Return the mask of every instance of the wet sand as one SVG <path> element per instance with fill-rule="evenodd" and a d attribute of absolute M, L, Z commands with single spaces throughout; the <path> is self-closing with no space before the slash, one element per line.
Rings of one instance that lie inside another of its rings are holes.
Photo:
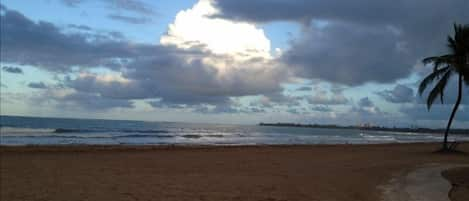
<path fill-rule="evenodd" d="M 430 164 L 469 164 L 469 155 L 458 154 L 452 155 L 431 153 L 441 144 L 387 144 L 383 145 L 326 145 L 304 146 L 253 146 L 231 147 L 175 147 L 171 146 L 161 147 L 89 146 L 49 147 L 0 147 L 0 201 L 19 200 L 114 200 L 127 200 L 222 201 L 226 200 L 253 201 L 333 201 L 337 200 L 354 201 L 376 201 L 382 199 L 383 186 L 388 184 L 391 180 L 418 168 Z M 454 178 L 468 178 L 468 171 L 459 171 Z M 462 150 L 469 152 L 469 143 L 459 145 Z M 462 193 L 454 196 L 467 196 L 467 191 Z"/>

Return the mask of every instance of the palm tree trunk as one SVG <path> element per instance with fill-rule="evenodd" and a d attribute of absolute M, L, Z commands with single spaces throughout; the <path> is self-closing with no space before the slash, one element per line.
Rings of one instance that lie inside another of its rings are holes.
<path fill-rule="evenodd" d="M 449 120 L 447 126 L 445 133 L 443 145 L 443 150 L 448 150 L 448 138 L 449 130 L 450 128 L 455 115 L 461 101 L 462 95 L 462 76 L 463 75 L 459 74 L 458 87 L 458 94 L 456 102 L 454 106 Z"/>

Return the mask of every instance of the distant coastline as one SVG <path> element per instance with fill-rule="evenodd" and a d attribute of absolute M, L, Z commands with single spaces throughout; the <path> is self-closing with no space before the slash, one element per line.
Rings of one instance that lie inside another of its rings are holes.
<path fill-rule="evenodd" d="M 393 128 L 377 126 L 343 126 L 331 124 L 307 124 L 285 123 L 264 123 L 262 122 L 257 125 L 261 126 L 284 127 L 292 127 L 311 128 L 315 128 L 338 129 L 353 129 L 364 130 L 379 131 L 402 132 L 427 133 L 444 133 L 445 129 L 418 128 L 401 128 L 393 127 Z M 469 129 L 451 129 L 449 134 L 464 134 L 469 135 Z"/>

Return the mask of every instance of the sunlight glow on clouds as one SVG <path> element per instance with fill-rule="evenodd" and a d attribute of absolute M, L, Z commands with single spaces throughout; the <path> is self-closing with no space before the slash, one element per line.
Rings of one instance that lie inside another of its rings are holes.
<path fill-rule="evenodd" d="M 211 0 L 165 1 L 137 0 L 107 1 L 72 0 L 50 1 L 45 7 L 43 1 L 25 2 L 12 0 L 4 0 L 0 3 L 1 33 L 1 99 L 4 114 L 74 116 L 78 112 L 88 117 L 109 117 L 128 118 L 128 111 L 140 119 L 176 120 L 244 123 L 269 122 L 335 123 L 348 125 L 369 122 L 379 125 L 406 125 L 421 123 L 434 127 L 445 124 L 456 96 L 456 80 L 449 81 L 445 104 L 437 104 L 429 113 L 425 107 L 426 91 L 422 97 L 415 94 L 418 82 L 432 70 L 421 63 L 422 57 L 445 53 L 445 36 L 451 32 L 452 22 L 467 23 L 469 1 L 417 0 L 413 3 L 364 0 L 348 3 L 341 0 L 275 0 Z M 464 93 L 463 102 L 455 124 L 467 127 L 468 93 Z M 152 26 L 138 26 L 130 17 L 137 19 L 154 19 Z M 123 16 L 130 21 L 125 26 L 111 17 L 116 15 Z M 126 111 L 123 117 L 118 111 Z M 54 8 L 54 3 L 63 2 Z M 84 10 L 90 15 L 81 15 Z M 95 8 L 99 4 L 105 8 Z"/>
<path fill-rule="evenodd" d="M 265 83 L 269 83 L 276 88 L 280 82 L 272 83 L 271 80 L 284 81 L 287 74 L 284 69 L 274 62 L 274 58 L 271 54 L 271 43 L 261 28 L 258 28 L 253 24 L 246 22 L 236 22 L 231 20 L 216 18 L 213 16 L 220 13 L 213 5 L 213 0 L 199 0 L 192 8 L 180 11 L 176 16 L 174 22 L 168 26 L 168 32 L 160 38 L 160 43 L 164 46 L 174 46 L 183 50 L 192 49 L 202 50 L 205 54 L 194 56 L 187 55 L 183 58 L 189 63 L 196 61 L 202 64 L 211 71 L 213 71 L 213 79 L 222 84 L 223 91 L 231 91 L 232 88 L 238 89 L 239 87 L 246 86 L 250 88 L 257 88 Z"/>
<path fill-rule="evenodd" d="M 123 84 L 127 84 L 131 81 L 123 77 L 121 73 L 109 74 L 103 74 L 99 75 L 85 72 L 83 72 L 78 75 L 78 78 L 83 79 L 89 78 L 91 77 L 95 79 L 96 79 L 96 81 L 103 83 L 107 83 L 118 82 Z"/>
<path fill-rule="evenodd" d="M 243 22 L 236 22 L 224 19 L 216 19 L 211 17 L 219 12 L 213 5 L 212 0 L 201 0 L 190 9 L 184 10 L 179 12 L 176 17 L 174 23 L 169 25 L 167 34 L 161 37 L 160 43 L 164 45 L 174 45 L 177 47 L 186 49 L 201 46 L 216 54 L 224 54 L 240 56 L 247 59 L 257 57 L 266 58 L 270 58 L 270 52 L 271 46 L 270 41 L 265 35 L 263 30 L 256 27 L 255 25 Z"/>

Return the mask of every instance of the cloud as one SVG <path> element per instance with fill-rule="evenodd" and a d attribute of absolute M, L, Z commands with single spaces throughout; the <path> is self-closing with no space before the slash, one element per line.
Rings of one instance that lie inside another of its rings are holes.
<path fill-rule="evenodd" d="M 128 11 L 145 15 L 154 15 L 155 11 L 151 8 L 152 7 L 143 1 L 137 0 L 101 0 L 101 2 L 106 4 L 110 6 L 111 8 L 119 10 Z M 87 1 L 85 0 L 61 0 L 62 3 L 67 6 L 72 7 L 76 7 L 85 2 Z"/>
<path fill-rule="evenodd" d="M 264 113 L 267 111 L 265 109 L 253 107 L 252 108 L 248 108 L 251 114 L 252 113 Z"/>
<path fill-rule="evenodd" d="M 220 105 L 216 105 L 214 109 L 211 111 L 214 113 L 238 113 L 242 112 L 238 109 L 229 104 L 222 104 Z"/>
<path fill-rule="evenodd" d="M 381 111 L 381 109 L 377 106 L 367 97 L 363 97 L 358 101 L 357 106 L 352 107 L 350 111 L 351 112 L 357 113 L 359 116 L 374 115 L 386 115 L 386 113 Z"/>
<path fill-rule="evenodd" d="M 99 36 L 81 33 L 66 33 L 51 23 L 45 22 L 34 22 L 16 11 L 8 10 L 1 16 L 6 28 L 2 28 L 2 61 L 14 63 L 32 65 L 56 73 L 72 73 L 72 69 L 79 67 L 79 75 L 67 77 L 63 81 L 63 85 L 84 94 L 93 94 L 86 96 L 91 98 L 96 95 L 107 100 L 160 99 L 161 103 L 172 105 L 176 104 L 190 106 L 205 104 L 216 105 L 228 102 L 230 97 L 240 97 L 245 96 L 276 93 L 282 90 L 280 84 L 288 80 L 289 74 L 285 69 L 268 59 L 252 58 L 239 60 L 236 55 L 224 54 L 215 54 L 210 51 L 194 47 L 187 49 L 179 49 L 169 44 L 164 45 L 136 44 L 129 42 L 124 39 L 107 36 Z M 110 69 L 112 73 L 106 76 L 97 74 L 87 73 L 90 68 L 102 67 Z"/>
<path fill-rule="evenodd" d="M 449 119 L 453 106 L 451 105 L 437 105 L 433 106 L 431 110 L 427 110 L 426 105 L 422 104 L 413 104 L 415 105 L 403 106 L 399 111 L 406 115 L 411 119 L 416 120 L 441 120 L 446 121 Z M 455 117 L 455 121 L 469 121 L 469 112 L 467 108 L 468 107 L 460 106 L 457 112 Z"/>
<path fill-rule="evenodd" d="M 373 107 L 374 105 L 374 103 L 367 97 L 363 97 L 365 98 L 361 98 L 358 103 L 358 106 L 361 107 Z"/>
<path fill-rule="evenodd" d="M 128 80 L 119 75 L 100 75 L 88 73 L 81 73 L 74 79 L 67 76 L 63 82 L 64 86 L 71 88 L 78 91 L 88 93 L 95 93 L 99 94 L 104 97 L 114 99 L 140 99 L 149 98 L 153 96 L 150 94 L 146 94 L 143 88 L 141 88 L 133 81 Z"/>
<path fill-rule="evenodd" d="M 218 70 L 215 66 L 208 65 L 199 59 L 194 59 L 190 62 L 187 62 L 184 57 L 180 57 L 176 55 L 160 55 L 147 60 L 140 60 L 132 64 L 127 67 L 127 72 L 122 73 L 121 79 L 102 79 L 100 75 L 90 74 L 80 76 L 75 79 L 66 80 L 66 86 L 82 91 L 97 93 L 109 98 L 133 99 L 161 98 L 161 103 L 186 105 L 209 104 L 216 105 L 220 103 L 228 101 L 229 97 L 237 97 L 275 92 L 281 90 L 280 84 L 285 78 L 285 74 L 282 69 L 270 68 L 272 69 L 244 68 L 232 68 L 220 75 Z M 245 65 L 256 65 L 247 63 Z"/>
<path fill-rule="evenodd" d="M 259 97 L 255 100 L 250 103 L 250 105 L 255 107 L 270 108 L 274 108 L 275 106 L 279 106 L 296 107 L 301 105 L 301 101 L 304 97 L 297 96 L 285 95 L 281 90 L 270 93 L 266 93 Z"/>
<path fill-rule="evenodd" d="M 286 110 L 288 113 L 295 114 L 301 114 L 301 113 L 298 109 L 294 108 L 289 108 Z"/>
<path fill-rule="evenodd" d="M 85 1 L 83 0 L 61 0 L 62 3 L 66 5 L 71 7 L 75 7 L 79 5 L 81 3 Z"/>
<path fill-rule="evenodd" d="M 97 34 L 75 33 L 67 34 L 53 24 L 43 21 L 35 22 L 27 18 L 19 12 L 11 10 L 7 10 L 1 17 L 2 24 L 1 35 L 1 53 L 2 62 L 13 63 L 36 66 L 50 71 L 61 72 L 71 71 L 72 67 L 88 68 L 101 66 L 118 69 L 125 65 L 131 60 L 140 57 L 151 56 L 163 51 L 166 52 L 171 51 L 171 48 L 163 48 L 159 46 L 144 44 L 136 44 L 120 40 L 115 40 L 113 36 Z"/>
<path fill-rule="evenodd" d="M 43 105 L 52 105 L 60 109 L 86 110 L 95 112 L 98 111 L 104 111 L 117 108 L 135 108 L 133 101 L 129 100 L 119 99 L 114 99 L 101 96 L 100 94 L 94 93 L 81 92 L 73 89 L 60 87 L 54 86 L 56 87 L 48 87 L 42 91 L 41 90 L 38 94 L 34 94 L 29 100 L 31 103 Z"/>
<path fill-rule="evenodd" d="M 3 71 L 10 73 L 17 74 L 23 74 L 23 70 L 21 68 L 17 67 L 8 66 L 4 66 L 2 67 Z"/>
<path fill-rule="evenodd" d="M 449 2 L 442 0 L 415 0 L 411 2 L 406 1 L 388 2 L 369 0 L 358 0 L 353 2 L 340 0 L 319 1 L 301 0 L 279 0 L 275 1 L 267 0 L 258 0 L 254 1 L 248 0 L 216 0 L 214 5 L 221 11 L 220 17 L 245 21 L 265 22 L 276 21 L 289 21 L 308 22 L 315 19 L 326 20 L 349 21 L 358 23 L 377 24 L 382 24 L 382 22 L 399 22 L 403 23 L 411 21 L 428 21 L 436 16 L 442 20 L 451 19 L 455 20 L 460 19 L 464 19 L 463 16 L 467 16 L 466 9 L 469 3 L 465 1 L 453 1 Z M 427 12 L 430 10 L 434 12 Z"/>
<path fill-rule="evenodd" d="M 4 11 L 8 9 L 4 6 L 4 5 L 0 3 L 0 11 Z"/>
<path fill-rule="evenodd" d="M 304 87 L 297 88 L 296 91 L 311 91 L 312 89 L 312 87 L 306 86 L 302 86 Z"/>
<path fill-rule="evenodd" d="M 230 97 L 241 97 L 246 96 L 279 93 L 282 89 L 280 84 L 288 80 L 289 74 L 286 69 L 269 59 L 251 57 L 239 60 L 237 55 L 223 54 L 215 54 L 211 51 L 198 46 L 180 49 L 170 44 L 163 45 L 137 44 L 127 41 L 120 32 L 110 32 L 105 34 L 97 33 L 90 28 L 77 25 L 71 27 L 85 32 L 67 32 L 48 22 L 35 22 L 16 11 L 8 10 L 1 15 L 2 25 L 2 38 L 1 51 L 2 61 L 18 64 L 31 65 L 55 73 L 66 75 L 60 84 L 65 87 L 74 91 L 74 95 L 62 96 L 53 100 L 68 102 L 88 108 L 103 105 L 107 100 L 111 103 L 105 108 L 129 106 L 131 101 L 135 100 L 158 99 L 160 103 L 172 107 L 196 107 L 202 105 L 218 106 L 217 110 L 222 111 L 221 105 L 229 103 Z M 105 74 L 89 73 L 91 69 L 100 67 L 112 70 Z M 91 101 L 86 103 L 85 98 L 100 100 L 98 104 L 92 105 Z M 59 90 L 53 88 L 49 91 Z M 48 96 L 45 92 L 44 99 Z"/>
<path fill-rule="evenodd" d="M 194 112 L 206 114 L 237 114 L 242 113 L 246 114 L 253 113 L 261 113 L 265 112 L 265 110 L 261 108 L 251 107 L 242 107 L 238 102 L 231 100 L 227 101 L 229 102 L 222 103 L 215 105 L 198 105 L 194 107 L 192 107 L 192 111 Z"/>
<path fill-rule="evenodd" d="M 78 106 L 84 109 L 92 111 L 101 110 L 107 110 L 113 108 L 134 108 L 133 103 L 128 100 L 110 99 L 102 97 L 98 94 L 84 93 L 76 92 L 78 93 L 72 93 L 62 97 L 56 99 L 63 105 L 70 106 Z"/>
<path fill-rule="evenodd" d="M 457 98 L 457 79 L 450 79 L 444 93 L 444 100 L 443 104 L 438 100 L 436 100 L 430 110 L 427 109 L 426 103 L 426 99 L 430 90 L 432 89 L 433 85 L 430 85 L 429 87 L 422 95 L 410 93 L 411 88 L 416 88 L 419 83 L 415 83 L 415 86 L 411 87 L 406 86 L 402 87 L 398 87 L 398 85 L 392 90 L 388 90 L 378 93 L 381 95 L 388 101 L 392 102 L 407 103 L 405 104 L 401 104 L 398 111 L 411 121 L 421 122 L 422 121 L 440 121 L 438 122 L 429 123 L 428 126 L 432 126 L 439 125 L 444 126 L 446 121 L 448 120 Z M 455 122 L 457 124 L 464 125 L 465 121 L 469 121 L 468 109 L 469 101 L 469 90 L 467 87 L 463 89 L 463 93 L 462 100 L 456 115 Z"/>
<path fill-rule="evenodd" d="M 322 28 L 312 26 L 306 29 L 300 38 L 293 41 L 290 48 L 283 53 L 281 60 L 294 69 L 299 77 L 320 79 L 334 83 L 338 83 L 350 85 L 359 85 L 370 81 L 379 82 L 391 82 L 398 78 L 406 77 L 411 71 L 411 67 L 415 62 L 407 51 L 402 50 L 397 43 L 400 39 L 392 30 L 385 27 L 366 27 L 357 25 L 345 24 L 338 24 L 334 23 Z"/>
<path fill-rule="evenodd" d="M 42 82 L 30 82 L 27 86 L 34 89 L 46 89 L 47 87 L 47 85 Z"/>
<path fill-rule="evenodd" d="M 332 108 L 329 107 L 329 106 L 317 105 L 319 106 L 314 106 L 311 108 L 313 111 L 324 112 L 331 112 L 333 111 Z"/>
<path fill-rule="evenodd" d="M 454 22 L 465 23 L 469 17 L 469 1 L 417 0 L 411 2 L 405 1 L 379 1 L 369 0 L 347 1 L 338 0 L 324 1 L 318 1 L 300 0 L 296 1 L 282 0 L 277 1 L 261 0 L 257 1 L 239 0 L 219 0 L 214 2 L 214 6 L 221 11 L 215 16 L 227 19 L 262 23 L 276 21 L 289 21 L 299 23 L 304 27 L 299 37 L 292 39 L 291 47 L 285 51 L 283 61 L 289 66 L 294 66 L 299 77 L 308 78 L 317 78 L 336 83 L 340 83 L 354 86 L 369 82 L 390 83 L 411 73 L 412 67 L 424 57 L 441 54 L 445 51 L 445 36 L 450 33 Z"/>
<path fill-rule="evenodd" d="M 170 24 L 167 33 L 160 39 L 160 43 L 164 45 L 174 45 L 180 48 L 203 47 L 216 54 L 228 54 L 232 56 L 236 56 L 249 59 L 257 57 L 266 58 L 270 58 L 270 41 L 265 35 L 263 31 L 252 24 L 240 22 L 235 22 L 228 20 L 211 18 L 210 16 L 219 12 L 213 6 L 211 0 L 200 0 L 190 9 L 181 11 L 177 14 L 174 22 Z"/>
<path fill-rule="evenodd" d="M 349 101 L 341 92 L 337 93 L 333 93 L 331 94 L 324 90 L 317 89 L 316 91 L 315 89 L 315 94 L 311 96 L 307 96 L 307 103 L 312 104 L 317 105 L 315 104 L 324 105 L 343 105 L 348 103 Z"/>
<path fill-rule="evenodd" d="M 133 24 L 147 24 L 151 22 L 152 21 L 150 18 L 140 17 L 135 17 L 120 15 L 116 14 L 112 14 L 107 16 L 109 17 L 109 18 L 114 20 L 119 21 L 126 23 Z"/>
<path fill-rule="evenodd" d="M 147 101 L 148 104 L 154 108 L 163 108 L 180 109 L 186 109 L 187 107 L 186 105 L 176 104 L 165 103 L 160 100 L 157 100 L 153 101 Z"/>
<path fill-rule="evenodd" d="M 387 101 L 393 103 L 407 103 L 412 102 L 415 98 L 414 92 L 413 89 L 407 86 L 401 84 L 397 84 L 392 90 L 386 90 L 378 92 L 376 93 L 380 96 Z"/>
<path fill-rule="evenodd" d="M 80 30 L 87 31 L 91 31 L 92 29 L 91 27 L 84 25 L 69 24 L 68 27 Z"/>

